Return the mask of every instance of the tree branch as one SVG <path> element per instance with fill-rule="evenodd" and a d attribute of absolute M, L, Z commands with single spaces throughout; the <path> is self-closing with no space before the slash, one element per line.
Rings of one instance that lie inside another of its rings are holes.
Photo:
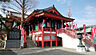
<path fill-rule="evenodd" d="M 18 12 L 18 13 L 22 13 L 17 10 L 9 6 L 3 6 L 4 8 L 8 8 Z"/>
<path fill-rule="evenodd" d="M 16 0 L 15 0 L 17 4 L 18 3 L 22 8 L 22 5 Z"/>
<path fill-rule="evenodd" d="M 19 9 L 22 9 L 13 3 L 11 3 L 9 4 L 13 5 Z"/>
<path fill-rule="evenodd" d="M 20 0 L 21 4 L 23 2 Z"/>

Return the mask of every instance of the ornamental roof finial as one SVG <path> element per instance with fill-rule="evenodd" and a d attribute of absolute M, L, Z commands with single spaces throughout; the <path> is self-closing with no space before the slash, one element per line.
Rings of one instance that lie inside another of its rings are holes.
<path fill-rule="evenodd" d="M 54 8 L 54 3 L 53 6 Z"/>

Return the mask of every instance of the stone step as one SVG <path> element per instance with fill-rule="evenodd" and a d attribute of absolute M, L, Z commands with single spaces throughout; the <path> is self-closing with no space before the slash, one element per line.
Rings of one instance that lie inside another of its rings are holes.
<path fill-rule="evenodd" d="M 6 48 L 20 48 L 20 40 L 6 40 Z"/>

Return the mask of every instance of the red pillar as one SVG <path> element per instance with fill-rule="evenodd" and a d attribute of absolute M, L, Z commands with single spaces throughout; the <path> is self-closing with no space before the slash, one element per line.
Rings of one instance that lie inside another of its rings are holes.
<path fill-rule="evenodd" d="M 52 47 L 52 36 L 50 36 L 50 47 Z"/>
<path fill-rule="evenodd" d="M 42 48 L 44 48 L 44 37 L 42 33 Z"/>
<path fill-rule="evenodd" d="M 57 35 L 56 37 L 56 47 L 57 45 Z"/>
<path fill-rule="evenodd" d="M 43 20 L 42 31 L 42 48 L 44 48 L 44 27 L 43 29 L 45 21 L 43 18 Z"/>

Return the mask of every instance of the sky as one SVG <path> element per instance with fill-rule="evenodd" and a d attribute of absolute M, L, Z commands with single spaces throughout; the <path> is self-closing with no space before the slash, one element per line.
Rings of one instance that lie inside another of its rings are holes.
<path fill-rule="evenodd" d="M 70 7 L 71 11 L 70 9 L 71 13 L 71 18 L 74 18 L 75 19 L 74 24 L 77 24 L 78 28 L 79 27 L 83 26 L 83 24 L 90 25 L 96 25 L 96 0 L 38 0 L 39 2 L 38 1 L 38 6 L 36 7 L 37 9 L 42 8 L 44 8 L 52 6 L 54 4 L 56 8 L 63 16 L 68 17 L 67 13 L 68 15 L 68 5 L 70 2 Z"/>
<path fill-rule="evenodd" d="M 41 9 L 49 7 L 53 5 L 53 3 L 55 7 L 63 16 L 68 17 L 67 13 L 68 15 L 68 5 L 70 2 L 70 7 L 71 11 L 70 9 L 71 13 L 71 18 L 74 18 L 75 19 L 74 24 L 77 24 L 78 27 L 82 27 L 84 25 L 82 24 L 91 25 L 96 25 L 96 0 L 36 0 L 38 3 L 36 7 L 34 9 L 33 7 L 33 11 L 35 9 Z"/>

